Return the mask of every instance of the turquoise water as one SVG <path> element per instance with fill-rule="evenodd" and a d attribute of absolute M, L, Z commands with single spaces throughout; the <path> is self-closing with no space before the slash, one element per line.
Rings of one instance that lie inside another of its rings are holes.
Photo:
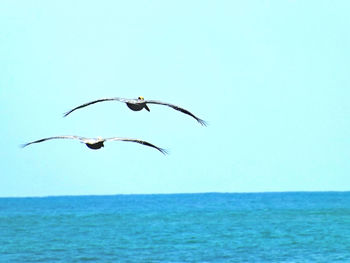
<path fill-rule="evenodd" d="M 17 198 L 0 198 L 0 262 L 338 262 L 350 262 L 350 192 L 315 192 L 311 193 L 212 194 L 146 195 L 89 196 L 73 197 Z"/>

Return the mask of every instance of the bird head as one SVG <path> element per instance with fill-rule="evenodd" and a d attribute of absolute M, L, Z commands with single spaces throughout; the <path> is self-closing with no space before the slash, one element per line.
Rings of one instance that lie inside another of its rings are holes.
<path fill-rule="evenodd" d="M 143 96 L 139 96 L 138 99 L 140 100 L 144 100 L 144 97 Z"/>

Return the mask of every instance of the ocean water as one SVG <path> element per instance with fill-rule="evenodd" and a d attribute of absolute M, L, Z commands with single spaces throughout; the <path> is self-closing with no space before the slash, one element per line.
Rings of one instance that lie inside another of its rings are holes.
<path fill-rule="evenodd" d="M 71 197 L 21 198 L 0 198 L 0 262 L 350 262 L 350 192 L 297 192 L 295 193 L 207 194 L 87 196 Z"/>

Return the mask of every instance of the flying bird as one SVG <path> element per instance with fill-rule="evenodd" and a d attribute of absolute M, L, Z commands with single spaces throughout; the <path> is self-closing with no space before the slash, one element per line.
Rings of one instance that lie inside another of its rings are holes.
<path fill-rule="evenodd" d="M 141 96 L 136 99 L 128 99 L 116 97 L 110 98 L 104 98 L 96 100 L 83 104 L 72 109 L 65 113 L 64 116 L 65 117 L 72 113 L 74 111 L 81 108 L 100 102 L 109 101 L 117 101 L 125 103 L 131 110 L 135 111 L 139 111 L 143 109 L 145 109 L 150 112 L 150 110 L 147 104 L 152 104 L 165 105 L 190 116 L 197 120 L 202 126 L 206 126 L 207 124 L 205 121 L 199 118 L 187 110 L 178 106 L 171 104 L 155 100 L 146 100 Z"/>
<path fill-rule="evenodd" d="M 88 148 L 96 150 L 101 148 L 104 147 L 104 142 L 111 141 L 122 141 L 133 142 L 145 145 L 146 146 L 152 147 L 164 154 L 167 154 L 167 150 L 158 147 L 148 142 L 137 139 L 127 138 L 116 137 L 108 138 L 104 138 L 100 137 L 96 138 L 88 138 L 77 136 L 53 136 L 55 137 L 50 137 L 41 139 L 27 143 L 22 145 L 23 148 L 32 144 L 37 143 L 43 142 L 48 140 L 57 139 L 74 139 L 78 140 L 86 145 Z"/>

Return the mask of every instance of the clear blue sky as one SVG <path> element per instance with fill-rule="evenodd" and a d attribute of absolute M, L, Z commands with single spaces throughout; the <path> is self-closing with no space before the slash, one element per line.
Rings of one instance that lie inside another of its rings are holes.
<path fill-rule="evenodd" d="M 19 1 L 5 0 L 0 3 L 0 115 L 1 124 L 0 157 L 1 171 L 0 196 L 27 196 L 105 194 L 158 193 L 350 190 L 350 36 L 349 1 L 100 1 Z M 115 96 L 129 98 L 143 96 L 147 99 L 156 99 L 182 106 L 209 122 L 209 127 L 202 127 L 189 117 L 164 106 L 151 105 L 151 111 L 132 112 L 124 104 L 116 102 L 100 103 L 76 112 L 67 118 L 62 118 L 63 113 L 75 106 L 95 99 Z M 136 144 L 123 142 L 109 142 L 100 151 L 93 151 L 77 141 L 65 140 L 49 141 L 22 149 L 18 146 L 25 142 L 56 135 L 78 135 L 88 137 L 109 137 L 116 136 L 141 138 L 171 151 L 167 157 L 153 149 Z"/>

